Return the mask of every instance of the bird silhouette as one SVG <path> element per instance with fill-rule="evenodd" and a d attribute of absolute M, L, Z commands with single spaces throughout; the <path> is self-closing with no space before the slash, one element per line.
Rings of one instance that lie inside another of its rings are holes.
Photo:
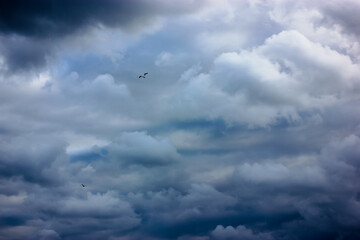
<path fill-rule="evenodd" d="M 85 184 L 81 184 L 82 187 L 86 187 L 86 185 Z"/>
<path fill-rule="evenodd" d="M 145 77 L 148 73 L 147 72 L 145 73 L 144 74 L 139 76 L 138 78 L 145 78 Z"/>

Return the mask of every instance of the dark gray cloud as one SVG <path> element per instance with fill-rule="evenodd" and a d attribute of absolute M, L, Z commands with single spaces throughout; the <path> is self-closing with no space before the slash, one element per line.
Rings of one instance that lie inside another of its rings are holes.
<path fill-rule="evenodd" d="M 0 143 L 2 156 L 0 160 L 0 167 L 1 177 L 10 178 L 22 177 L 25 181 L 43 185 L 43 184 L 47 185 L 58 184 L 61 180 L 56 177 L 58 174 L 55 165 L 66 158 L 64 151 L 65 147 L 65 142 L 47 137 L 35 136 L 29 136 L 17 137 L 7 141 L 6 142 L 3 138 Z"/>
<path fill-rule="evenodd" d="M 41 0 L 37 1 L 23 1 L 1 2 L 1 9 L 0 30 L 6 34 L 14 34 L 27 36 L 44 37 L 56 37 L 73 33 L 81 28 L 96 24 L 114 25 L 115 24 L 129 24 L 137 16 L 134 12 L 142 13 L 146 14 L 145 8 L 142 8 L 140 2 L 128 1 L 103 1 L 100 8 L 97 1 L 45 1 Z"/>
<path fill-rule="evenodd" d="M 289 239 L 306 237 L 310 239 L 335 238 L 341 236 L 351 239 L 356 239 L 356 228 L 359 217 L 353 210 L 356 206 L 359 187 L 356 181 L 359 169 L 357 162 L 359 155 L 356 147 L 359 143 L 359 138 L 353 135 L 331 143 L 323 149 L 321 154 L 314 157 L 294 159 L 290 162 L 308 162 L 308 167 L 275 163 L 237 164 L 234 158 L 230 166 L 237 165 L 237 169 L 231 167 L 229 172 L 225 172 L 224 178 L 215 178 L 216 174 L 222 174 L 216 165 L 207 168 L 214 168 L 214 177 L 211 183 L 217 185 L 217 189 L 208 184 L 190 184 L 194 174 L 206 176 L 197 166 L 187 169 L 187 164 L 177 166 L 177 170 L 188 174 L 177 175 L 176 180 L 185 183 L 185 187 L 170 183 L 178 190 L 167 187 L 168 182 L 162 182 L 156 191 L 154 186 L 144 190 L 154 183 L 147 171 L 159 177 L 174 166 L 157 172 L 152 168 L 131 168 L 131 171 L 116 169 L 116 163 L 103 159 L 99 162 L 71 163 L 62 164 L 61 168 L 66 168 L 66 172 L 61 173 L 62 179 L 60 184 L 51 190 L 45 183 L 38 187 L 34 186 L 31 179 L 14 177 L 2 179 L 9 190 L 2 189 L 1 199 L 3 228 L 1 231 L 2 237 L 11 236 L 14 240 L 28 234 L 33 234 L 34 238 L 47 234 L 65 239 L 85 239 L 89 237 L 102 238 L 111 235 L 115 236 L 128 235 L 129 239 L 135 239 L 147 236 L 175 239 L 179 236 L 196 236 L 211 239 Z M 86 182 L 88 186 L 84 189 L 79 186 L 81 182 Z M 116 171 L 102 170 L 106 165 Z M 132 185 L 125 187 L 128 177 Z M 23 230 L 15 228 L 26 225 Z M 170 177 L 166 175 L 165 181 L 169 181 Z M 49 158 L 45 155 L 38 160 Z M 138 180 L 146 182 L 136 184 Z M 127 143 L 119 143 L 125 147 Z M 22 170 L 25 177 L 26 170 Z M 58 178 L 54 175 L 50 178 Z"/>
<path fill-rule="evenodd" d="M 195 11 L 204 4 L 204 1 L 194 2 L 196 1 L 187 1 L 177 4 L 159 0 L 153 2 L 141 0 L 132 1 L 128 0 L 115 1 L 111 0 L 101 1 L 94 0 L 88 1 L 82 0 L 74 1 L 66 0 L 62 1 L 54 0 L 51 1 L 41 0 L 32 1 L 18 0 L 16 1 L 2 1 L 0 7 L 0 31 L 6 34 L 13 34 L 32 37 L 37 37 L 41 38 L 46 37 L 54 38 L 66 35 L 71 34 L 77 31 L 84 31 L 84 28 L 100 24 L 111 27 L 116 26 L 129 26 L 142 25 L 152 17 L 157 14 L 174 14 Z"/>
<path fill-rule="evenodd" d="M 359 2 L 350 0 L 348 0 L 341 3 L 335 1 L 328 5 L 324 5 L 323 9 L 325 17 L 325 21 L 332 25 L 337 24 L 341 25 L 343 29 L 347 34 L 359 36 L 360 32 L 360 29 L 357 23 L 360 20 L 358 14 L 354 14 L 359 10 L 360 6 Z M 341 11 L 338 11 L 339 8 L 341 8 Z"/>
<path fill-rule="evenodd" d="M 64 38 L 73 35 L 87 35 L 88 31 L 93 28 L 105 27 L 114 28 L 118 27 L 130 32 L 136 32 L 149 26 L 155 21 L 158 16 L 173 14 L 181 14 L 198 10 L 206 1 L 188 1 L 178 4 L 171 3 L 160 0 L 154 1 L 138 0 L 134 1 L 126 0 L 115 1 L 113 0 L 99 1 L 95 0 L 87 1 L 82 0 L 76 1 L 69 1 L 53 0 L 49 1 L 43 0 L 28 1 L 18 0 L 16 1 L 2 1 L 0 4 L 0 31 L 2 38 L 0 49 L 0 53 L 5 57 L 8 68 L 10 72 L 15 71 L 28 70 L 44 66 L 47 62 L 46 59 L 52 56 L 54 49 L 58 48 Z"/>
<path fill-rule="evenodd" d="M 48 49 L 51 47 L 49 41 L 30 39 L 20 36 L 4 37 L 0 37 L 1 41 L 0 52 L 6 60 L 6 66 L 12 70 L 16 71 L 24 69 L 31 69 L 40 67 L 46 64 L 47 60 L 48 53 Z"/>

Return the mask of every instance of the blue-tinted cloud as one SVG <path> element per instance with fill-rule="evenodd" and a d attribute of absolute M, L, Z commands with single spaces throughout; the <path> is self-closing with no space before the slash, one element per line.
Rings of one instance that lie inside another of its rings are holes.
<path fill-rule="evenodd" d="M 0 239 L 132 239 L 216 240 L 221 239 L 359 239 L 360 199 L 359 173 L 360 115 L 358 110 L 360 85 L 359 44 L 356 9 L 360 8 L 357 1 L 304 1 L 297 3 L 290 1 L 179 1 L 159 1 L 106 1 L 101 5 L 95 1 L 57 2 L 39 1 L 2 3 L 0 25 Z M 146 79 L 137 77 L 147 71 Z"/>

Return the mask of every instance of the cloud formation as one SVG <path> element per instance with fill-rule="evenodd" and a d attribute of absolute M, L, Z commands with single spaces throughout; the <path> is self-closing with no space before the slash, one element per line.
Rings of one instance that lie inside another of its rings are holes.
<path fill-rule="evenodd" d="M 360 203 L 359 171 L 360 117 L 358 109 L 360 92 L 359 33 L 356 10 L 360 7 L 357 1 L 278 1 L 199 1 L 185 0 L 174 2 L 160 0 L 148 1 L 41 1 L 0 2 L 0 239 L 81 239 L 137 239 L 212 240 L 226 239 L 269 240 L 311 239 L 359 239 Z M 144 78 L 137 77 L 145 72 L 150 73 Z"/>
<path fill-rule="evenodd" d="M 102 1 L 100 7 L 98 1 L 94 0 L 88 1 L 78 0 L 80 1 L 50 1 L 42 0 L 30 1 L 16 0 L 18 1 L 4 2 L 0 3 L 0 30 L 2 43 L 0 47 L 4 56 L 7 60 L 7 64 L 10 71 L 16 71 L 40 67 L 47 63 L 47 58 L 51 57 L 54 48 L 60 45 L 60 41 L 69 36 L 80 34 L 85 34 L 93 28 L 100 28 L 105 27 L 114 28 L 119 27 L 129 32 L 139 31 L 156 22 L 157 18 L 163 15 L 174 14 L 181 14 L 195 11 L 203 6 L 206 1 L 183 1 L 179 4 L 174 4 L 166 1 L 160 0 L 150 2 L 142 0 L 130 1 L 126 0 L 122 1 L 114 1 L 110 0 Z"/>

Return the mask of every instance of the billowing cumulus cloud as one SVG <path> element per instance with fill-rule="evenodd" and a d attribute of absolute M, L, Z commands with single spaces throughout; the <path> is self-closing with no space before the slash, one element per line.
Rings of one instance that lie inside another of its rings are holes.
<path fill-rule="evenodd" d="M 179 240 L 262 239 L 275 240 L 310 239 L 360 239 L 360 187 L 358 179 L 360 168 L 360 115 L 358 109 L 360 102 L 360 52 L 357 1 L 233 1 L 162 1 L 42 1 L 2 1 L 0 8 L 0 239 L 46 239 Z M 147 72 L 145 79 L 138 77 Z"/>

